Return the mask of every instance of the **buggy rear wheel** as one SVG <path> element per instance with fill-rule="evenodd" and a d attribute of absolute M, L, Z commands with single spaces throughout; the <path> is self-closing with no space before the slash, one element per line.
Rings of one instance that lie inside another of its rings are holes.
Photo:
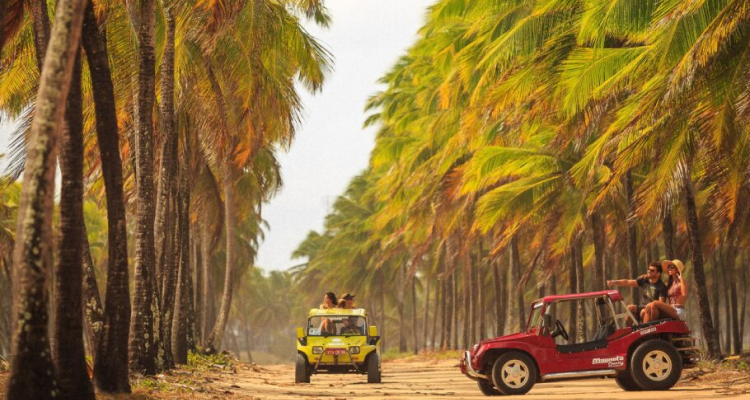
<path fill-rule="evenodd" d="M 643 390 L 668 390 L 676 384 L 680 377 L 682 370 L 682 359 L 673 345 L 663 340 L 656 339 L 649 340 L 639 345 L 635 350 L 631 359 L 630 368 L 633 379 Z"/>
<path fill-rule="evenodd" d="M 310 376 L 307 372 L 307 363 L 305 357 L 300 354 L 297 354 L 295 368 L 295 383 L 310 383 Z"/>

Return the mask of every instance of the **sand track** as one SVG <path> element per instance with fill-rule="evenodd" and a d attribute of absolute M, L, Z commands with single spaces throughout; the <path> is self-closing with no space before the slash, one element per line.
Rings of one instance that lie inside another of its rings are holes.
<path fill-rule="evenodd" d="M 243 399 L 293 399 L 297 398 L 341 400 L 348 399 L 484 399 L 474 382 L 460 374 L 457 360 L 437 360 L 419 357 L 383 363 L 383 382 L 379 384 L 367 384 L 365 375 L 313 375 L 310 384 L 294 384 L 294 368 L 293 364 L 266 366 L 239 364 L 231 371 L 225 370 L 193 371 L 181 369 L 153 378 L 132 378 L 134 394 L 114 396 L 99 394 L 98 399 L 104 400 Z M 517 399 L 595 399 L 599 400 L 620 399 L 750 399 L 750 373 L 735 371 L 706 371 L 699 369 L 684 371 L 681 381 L 671 390 L 664 392 L 623 392 L 612 379 L 596 379 L 538 384 L 525 396 Z M 0 399 L 3 399 L 3 386 L 8 374 L 0 372 Z"/>
<path fill-rule="evenodd" d="M 237 374 L 228 374 L 213 386 L 229 398 L 236 399 L 287 399 L 291 398 L 336 399 L 380 398 L 391 399 L 484 399 L 474 382 L 461 375 L 456 361 L 444 361 L 411 359 L 386 362 L 383 366 L 383 382 L 379 384 L 367 384 L 364 375 L 313 375 L 310 384 L 294 384 L 293 365 L 261 366 L 238 365 Z M 524 398 L 543 399 L 677 399 L 750 398 L 750 374 L 733 371 L 704 374 L 697 370 L 685 371 L 682 381 L 674 388 L 666 392 L 623 392 L 612 379 L 597 379 L 539 384 Z"/>

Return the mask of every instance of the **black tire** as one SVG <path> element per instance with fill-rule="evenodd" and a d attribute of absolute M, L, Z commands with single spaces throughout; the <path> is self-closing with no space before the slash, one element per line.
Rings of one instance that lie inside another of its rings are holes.
<path fill-rule="evenodd" d="M 625 370 L 618 373 L 615 378 L 616 382 L 619 387 L 625 391 L 641 391 L 642 389 L 633 379 L 631 374 L 629 370 Z"/>
<path fill-rule="evenodd" d="M 295 383 L 310 383 L 310 376 L 307 372 L 307 362 L 304 356 L 298 353 L 296 358 L 295 373 Z"/>
<path fill-rule="evenodd" d="M 527 393 L 535 384 L 537 377 L 537 369 L 535 363 L 530 357 L 523 353 L 513 351 L 504 354 L 497 359 L 494 364 L 492 370 L 492 380 L 495 386 L 502 394 L 509 395 L 518 395 Z M 513 374 L 509 374 L 509 370 L 513 370 Z"/>
<path fill-rule="evenodd" d="M 652 339 L 640 344 L 633 353 L 629 367 L 634 381 L 640 387 L 644 390 L 668 390 L 676 384 L 680 377 L 682 370 L 682 359 L 678 352 L 673 345 L 665 341 L 657 339 Z"/>
<path fill-rule="evenodd" d="M 367 358 L 367 369 L 368 383 L 381 383 L 381 374 L 379 358 L 377 354 L 374 353 Z"/>
<path fill-rule="evenodd" d="M 477 381 L 480 391 L 486 396 L 500 396 L 504 394 L 498 390 L 490 381 L 481 379 Z"/>

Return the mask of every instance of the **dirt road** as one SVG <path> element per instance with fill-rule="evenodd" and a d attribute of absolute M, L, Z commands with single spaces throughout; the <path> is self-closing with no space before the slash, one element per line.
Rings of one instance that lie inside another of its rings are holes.
<path fill-rule="evenodd" d="M 383 384 L 367 384 L 365 375 L 314 375 L 310 384 L 293 384 L 293 365 L 271 366 L 252 366 L 240 363 L 235 374 L 222 373 L 210 384 L 210 392 L 183 398 L 216 398 L 239 399 L 288 399 L 293 398 L 338 399 L 379 398 L 394 399 L 443 399 L 447 398 L 484 399 L 475 383 L 461 375 L 456 361 L 428 361 L 411 359 L 383 363 Z M 543 399 L 681 399 L 750 398 L 750 374 L 733 371 L 727 372 L 702 373 L 699 369 L 684 372 L 682 381 L 672 390 L 665 392 L 625 392 L 618 388 L 613 379 L 599 379 L 539 384 L 524 398 Z"/>

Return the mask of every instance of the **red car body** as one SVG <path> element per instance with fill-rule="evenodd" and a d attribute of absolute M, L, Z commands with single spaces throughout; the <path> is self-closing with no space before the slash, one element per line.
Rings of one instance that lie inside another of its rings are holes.
<path fill-rule="evenodd" d="M 576 345 L 556 345 L 550 328 L 541 321 L 531 322 L 535 311 L 540 308 L 539 313 L 543 317 L 551 304 L 574 300 L 594 299 L 614 312 L 616 303 L 622 303 L 622 295 L 617 291 L 601 291 L 577 294 L 547 296 L 532 303 L 532 312 L 527 322 L 527 331 L 481 341 L 471 351 L 467 351 L 461 361 L 461 371 L 470 378 L 493 386 L 492 370 L 494 362 L 503 354 L 510 351 L 527 354 L 535 365 L 535 383 L 558 379 L 584 378 L 598 376 L 617 376 L 627 371 L 635 348 L 646 341 L 653 339 L 663 340 L 673 344 L 676 350 L 680 351 L 682 368 L 692 366 L 697 359 L 696 350 L 691 343 L 694 339 L 690 336 L 690 330 L 684 321 L 663 319 L 647 324 L 628 326 L 619 322 L 614 330 L 610 328 L 605 338 Z M 625 312 L 616 315 L 625 320 Z"/>

